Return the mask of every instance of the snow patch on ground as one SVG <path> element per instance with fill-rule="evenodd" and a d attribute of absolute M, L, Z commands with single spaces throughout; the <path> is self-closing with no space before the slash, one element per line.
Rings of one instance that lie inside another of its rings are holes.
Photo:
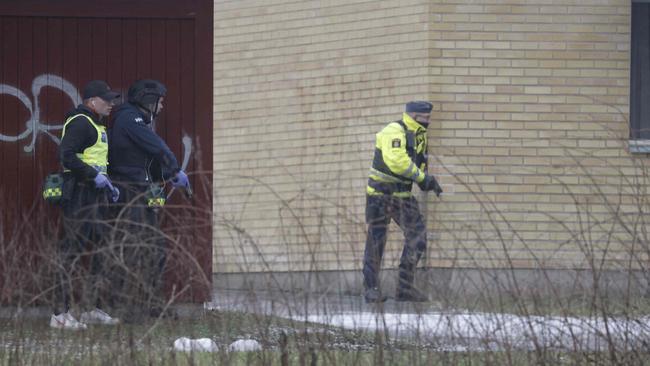
<path fill-rule="evenodd" d="M 394 336 L 413 337 L 428 339 L 449 340 L 463 348 L 463 341 L 478 341 L 489 349 L 498 349 L 505 345 L 526 349 L 538 347 L 548 347 L 573 350 L 596 350 L 605 348 L 610 341 L 631 348 L 650 343 L 650 316 L 637 319 L 556 317 L 550 316 L 520 316 L 508 314 L 473 313 L 458 313 L 444 312 L 417 314 L 390 313 L 352 312 L 337 314 L 300 316 L 301 320 L 358 330 L 373 331 L 378 329 L 387 331 Z"/>
<path fill-rule="evenodd" d="M 367 332 L 384 331 L 397 340 L 413 341 L 449 351 L 483 351 L 515 348 L 524 350 L 546 348 L 574 351 L 594 351 L 615 348 L 622 350 L 645 348 L 650 347 L 650 316 L 620 317 L 523 316 L 504 313 L 469 312 L 462 310 L 449 310 L 430 304 L 416 304 L 388 302 L 379 307 L 364 303 L 361 296 L 290 296 L 269 292 L 255 292 L 253 297 L 249 292 L 228 293 L 228 296 L 216 293 L 212 301 L 204 304 L 206 310 L 219 310 L 240 311 L 284 318 L 302 322 L 318 323 L 350 330 Z"/>

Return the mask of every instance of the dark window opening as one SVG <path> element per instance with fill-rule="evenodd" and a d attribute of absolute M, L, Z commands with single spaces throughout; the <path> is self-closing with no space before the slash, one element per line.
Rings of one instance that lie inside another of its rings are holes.
<path fill-rule="evenodd" d="M 650 2 L 640 1 L 633 1 L 632 6 L 631 30 L 630 103 L 630 151 L 635 152 L 650 152 L 650 141 L 647 144 L 639 140 L 650 140 L 650 7 Z"/>

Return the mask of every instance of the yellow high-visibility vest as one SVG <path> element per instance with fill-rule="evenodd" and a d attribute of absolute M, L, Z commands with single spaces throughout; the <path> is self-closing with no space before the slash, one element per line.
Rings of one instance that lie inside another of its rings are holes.
<path fill-rule="evenodd" d="M 68 124 L 77 117 L 81 116 L 85 117 L 97 132 L 97 138 L 96 142 L 81 153 L 76 154 L 79 159 L 85 163 L 97 169 L 101 174 L 107 174 L 108 158 L 108 144 L 106 131 L 106 127 L 95 123 L 90 117 L 84 114 L 78 114 L 68 118 L 64 124 L 61 138 L 63 139 Z M 67 168 L 63 171 L 69 171 Z"/>

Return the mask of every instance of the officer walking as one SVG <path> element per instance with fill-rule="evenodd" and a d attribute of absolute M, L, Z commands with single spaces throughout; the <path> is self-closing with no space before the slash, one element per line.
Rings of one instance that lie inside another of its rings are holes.
<path fill-rule="evenodd" d="M 399 225 L 405 235 L 405 243 L 399 264 L 399 279 L 396 294 L 396 301 L 413 301 L 417 302 L 428 301 L 427 296 L 414 287 L 414 272 L 417 264 L 426 248 L 426 228 L 416 200 L 411 193 L 412 183 L 416 182 L 423 191 L 434 191 L 438 198 L 443 191 L 434 177 L 426 174 L 427 168 L 427 141 L 426 130 L 428 126 L 432 107 L 431 103 L 422 101 L 414 101 L 406 104 L 406 109 L 401 120 L 390 123 L 377 134 L 373 161 L 370 170 L 367 189 L 366 216 L 368 231 L 363 266 L 365 301 L 371 303 L 386 301 L 387 297 L 381 293 L 379 282 L 379 272 L 386 242 L 388 225 L 392 219 Z"/>
<path fill-rule="evenodd" d="M 60 252 L 61 258 L 60 285 L 57 294 L 57 306 L 63 305 L 63 308 L 56 308 L 50 320 L 50 327 L 61 329 L 86 329 L 86 323 L 116 324 L 120 320 L 112 317 L 100 309 L 102 296 L 107 290 L 110 280 L 107 275 L 106 225 L 108 199 L 115 201 L 119 198 L 119 190 L 114 187 L 107 175 L 108 155 L 108 142 L 104 122 L 120 94 L 112 91 L 106 82 L 95 79 L 86 85 L 83 92 L 83 103 L 67 114 L 59 149 L 59 158 L 64 170 L 62 201 L 64 217 L 63 221 L 65 237 L 61 242 Z M 86 277 L 87 290 L 84 294 L 85 306 L 94 306 L 95 309 L 82 313 L 79 321 L 70 312 L 70 301 L 72 290 L 73 275 L 79 268 L 81 256 L 91 251 L 94 253 L 90 261 L 90 276 Z"/>
<path fill-rule="evenodd" d="M 111 130 L 109 155 L 110 173 L 122 193 L 121 206 L 117 221 L 125 222 L 124 236 L 121 240 L 125 247 L 125 271 L 122 280 L 122 294 L 129 297 L 125 299 L 129 320 L 134 321 L 145 315 L 158 316 L 162 307 L 162 274 L 166 260 L 165 247 L 165 240 L 159 228 L 158 206 L 164 199 L 161 186 L 169 182 L 176 188 L 190 189 L 188 177 L 180 168 L 176 158 L 167 145 L 155 132 L 152 124 L 163 108 L 163 103 L 167 90 L 164 84 L 156 80 L 145 79 L 137 81 L 130 86 L 128 93 L 128 101 L 116 109 Z"/>

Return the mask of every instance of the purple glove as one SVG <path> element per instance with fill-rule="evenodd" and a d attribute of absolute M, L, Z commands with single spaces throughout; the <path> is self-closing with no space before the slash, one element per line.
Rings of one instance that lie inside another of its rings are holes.
<path fill-rule="evenodd" d="M 189 188 L 189 181 L 188 177 L 184 171 L 180 170 L 172 180 L 171 179 L 173 187 L 178 188 Z"/>
<path fill-rule="evenodd" d="M 120 192 L 118 188 L 111 185 L 111 198 L 114 203 L 118 201 L 120 194 Z"/>
<path fill-rule="evenodd" d="M 94 180 L 97 189 L 98 188 L 104 188 L 108 186 L 112 186 L 110 181 L 106 175 L 99 173 L 98 173 Z"/>
<path fill-rule="evenodd" d="M 97 174 L 97 175 L 94 179 L 95 184 L 97 188 L 101 189 L 106 188 L 110 190 L 111 196 L 112 201 L 116 203 L 119 198 L 120 193 L 119 190 L 115 187 L 114 187 L 107 176 L 103 174 Z"/>

